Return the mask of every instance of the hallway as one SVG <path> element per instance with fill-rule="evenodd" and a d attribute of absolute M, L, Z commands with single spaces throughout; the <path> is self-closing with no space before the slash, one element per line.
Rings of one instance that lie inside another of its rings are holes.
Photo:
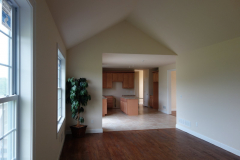
<path fill-rule="evenodd" d="M 108 109 L 108 114 L 104 117 L 102 119 L 102 127 L 104 132 L 111 131 L 115 131 L 134 130 L 141 130 L 154 129 L 171 128 L 175 128 L 176 122 L 176 117 L 171 115 L 168 115 L 151 108 L 143 107 L 143 105 L 139 105 L 139 115 L 137 116 L 129 116 L 124 113 L 119 109 Z"/>

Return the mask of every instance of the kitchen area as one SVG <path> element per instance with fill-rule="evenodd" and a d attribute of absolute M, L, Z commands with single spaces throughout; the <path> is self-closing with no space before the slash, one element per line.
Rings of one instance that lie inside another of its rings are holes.
<path fill-rule="evenodd" d="M 139 97 L 138 90 L 139 86 L 138 80 L 139 82 L 139 74 L 134 72 L 135 71 L 104 71 L 103 74 L 103 116 L 107 115 L 107 111 L 113 109 L 121 109 L 122 112 L 128 115 L 138 115 L 138 108 L 139 100 L 138 102 Z"/>

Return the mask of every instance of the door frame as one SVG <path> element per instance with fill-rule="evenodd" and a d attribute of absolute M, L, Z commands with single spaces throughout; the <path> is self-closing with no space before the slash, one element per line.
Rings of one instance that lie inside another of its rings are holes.
<path fill-rule="evenodd" d="M 176 69 L 169 69 L 171 70 L 167 70 L 167 106 L 166 111 L 167 109 L 167 114 L 171 114 L 171 71 L 176 71 Z"/>

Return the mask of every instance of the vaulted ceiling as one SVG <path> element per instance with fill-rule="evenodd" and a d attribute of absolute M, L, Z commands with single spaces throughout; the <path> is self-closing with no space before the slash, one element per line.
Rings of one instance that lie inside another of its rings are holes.
<path fill-rule="evenodd" d="M 233 38 L 240 37 L 240 0 L 113 0 L 62 0 L 46 0 L 60 33 L 68 49 L 101 32 L 106 29 L 124 20 L 126 20 L 153 38 L 178 54 L 186 52 Z"/>

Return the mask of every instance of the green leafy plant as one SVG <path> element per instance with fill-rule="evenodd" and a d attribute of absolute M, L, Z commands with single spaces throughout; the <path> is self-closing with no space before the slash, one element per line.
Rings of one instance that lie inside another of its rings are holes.
<path fill-rule="evenodd" d="M 67 86 L 66 93 L 67 91 L 66 95 L 67 99 L 66 100 L 67 103 L 71 104 L 71 108 L 72 116 L 73 119 L 77 120 L 77 124 L 76 127 L 80 127 L 81 126 L 80 123 L 84 123 L 84 118 L 80 116 L 81 112 L 84 112 L 84 110 L 83 106 L 87 106 L 88 99 L 89 100 L 91 100 L 91 97 L 86 89 L 88 86 L 88 84 L 85 78 L 76 79 L 72 77 L 67 80 L 67 83 L 66 88 Z"/>

